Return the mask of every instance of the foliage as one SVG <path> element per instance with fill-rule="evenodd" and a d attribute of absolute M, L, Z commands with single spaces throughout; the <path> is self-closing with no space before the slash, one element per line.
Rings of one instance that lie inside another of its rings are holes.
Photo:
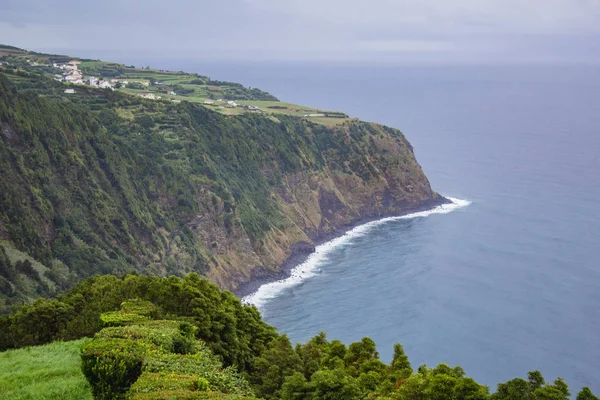
<path fill-rule="evenodd" d="M 256 356 L 262 353 L 276 336 L 275 330 L 262 321 L 258 312 L 254 307 L 245 306 L 229 292 L 222 292 L 213 284 L 195 274 L 191 274 L 182 279 L 175 277 L 165 278 L 131 275 L 121 279 L 110 276 L 93 277 L 83 282 L 64 295 L 51 300 L 40 299 L 30 305 L 25 305 L 9 317 L 0 321 L 8 328 L 0 331 L 0 342 L 5 348 L 39 344 L 59 339 L 68 340 L 92 335 L 105 326 L 109 326 L 138 323 L 145 320 L 169 315 L 188 322 L 183 328 L 188 336 L 192 335 L 207 342 L 210 349 L 223 360 L 226 365 L 236 365 L 242 370 L 248 369 Z M 184 353 L 189 346 L 184 339 L 177 338 L 172 351 Z M 109 328 L 122 333 L 120 337 L 127 338 L 127 327 L 119 328 Z"/>
<path fill-rule="evenodd" d="M 91 341 L 83 346 L 81 354 L 83 372 L 91 386 L 95 399 L 117 399 L 122 398 L 129 388 L 141 375 L 144 357 L 151 348 L 143 342 L 121 339 L 102 339 Z"/>
<path fill-rule="evenodd" d="M 85 334 L 96 336 L 93 341 L 85 343 L 81 352 L 82 368 L 97 397 L 116 398 L 127 396 L 136 399 L 181 398 L 249 398 L 254 393 L 262 399 L 356 399 L 375 398 L 391 400 L 522 400 L 564 400 L 570 397 L 568 385 L 560 377 L 549 384 L 538 370 L 530 372 L 526 380 L 518 378 L 499 384 L 495 393 L 466 375 L 462 368 L 441 364 L 432 369 L 422 365 L 414 372 L 401 344 L 394 345 L 394 355 L 390 364 L 381 362 L 375 343 L 368 337 L 347 346 L 338 340 L 328 340 L 323 332 L 306 343 L 293 346 L 285 335 L 279 335 L 261 320 L 256 308 L 242 305 L 236 297 L 192 273 L 185 278 L 164 278 L 130 275 L 123 278 L 108 276 L 90 278 L 56 299 L 48 300 L 41 299 L 0 319 L 0 343 L 19 346 Z M 583 388 L 576 397 L 580 400 L 594 400 L 598 398 L 587 388 Z M 102 321 L 110 320 L 112 326 L 103 327 Z M 85 330 L 89 323 L 93 330 Z"/>
<path fill-rule="evenodd" d="M 4 399 L 19 400 L 48 400 L 63 399 L 92 400 L 92 394 L 90 386 L 81 372 L 79 350 L 82 345 L 90 340 L 88 338 L 75 341 L 67 342 L 56 342 L 42 346 L 11 350 L 0 353 L 0 397 Z"/>
<path fill-rule="evenodd" d="M 148 101 L 119 92 L 104 91 L 82 86 L 77 88 L 77 96 L 64 96 L 64 85 L 31 72 L 23 72 L 26 76 L 0 74 L 0 169 L 4 178 L 0 181 L 0 238 L 41 265 L 33 268 L 25 261 L 17 265 L 0 255 L 1 312 L 38 297 L 55 295 L 88 276 L 108 273 L 118 275 L 134 272 L 184 275 L 190 272 L 204 274 L 218 265 L 211 255 L 211 244 L 200 241 L 192 223 L 200 215 L 214 221 L 230 236 L 247 236 L 256 254 L 264 253 L 264 239 L 270 233 L 293 226 L 294 222 L 282 212 L 283 205 L 273 194 L 286 174 L 329 169 L 370 179 L 406 161 L 381 151 L 374 140 L 384 136 L 402 146 L 409 146 L 399 132 L 371 124 L 356 122 L 333 129 L 283 115 L 276 121 L 253 113 L 228 118 L 194 103 L 173 104 L 169 102 Z"/>
<path fill-rule="evenodd" d="M 150 393 L 156 395 L 175 392 L 186 393 L 191 396 L 193 392 L 210 392 L 230 393 L 246 396 L 252 393 L 246 381 L 231 368 L 223 369 L 220 361 L 199 341 L 194 338 L 194 329 L 189 323 L 178 321 L 156 321 L 133 324 L 125 321 L 124 326 L 105 328 L 97 334 L 94 340 L 84 345 L 81 352 L 82 369 L 91 386 L 95 399 L 147 398 Z M 116 312 L 131 315 L 131 307 L 129 302 L 124 302 L 121 310 Z"/>

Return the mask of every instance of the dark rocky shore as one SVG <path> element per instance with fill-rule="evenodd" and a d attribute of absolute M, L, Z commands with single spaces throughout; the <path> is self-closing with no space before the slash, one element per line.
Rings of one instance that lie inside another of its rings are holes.
<path fill-rule="evenodd" d="M 303 262 L 314 252 L 316 247 L 324 243 L 344 235 L 345 233 L 358 226 L 369 222 L 389 217 L 397 217 L 413 213 L 430 210 L 441 205 L 453 203 L 452 201 L 440 195 L 437 199 L 429 200 L 422 202 L 419 206 L 408 209 L 400 213 L 395 213 L 372 216 L 361 218 L 349 224 L 339 227 L 335 231 L 320 236 L 313 239 L 314 245 L 306 242 L 295 243 L 291 249 L 291 254 L 281 266 L 279 272 L 274 272 L 262 267 L 255 268 L 251 274 L 250 280 L 239 285 L 233 292 L 240 299 L 255 292 L 263 285 L 272 282 L 288 278 L 295 267 Z"/>

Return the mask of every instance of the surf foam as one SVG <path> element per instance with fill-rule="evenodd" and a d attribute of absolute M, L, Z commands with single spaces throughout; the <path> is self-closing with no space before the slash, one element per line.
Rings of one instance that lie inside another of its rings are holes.
<path fill-rule="evenodd" d="M 452 203 L 438 206 L 430 210 L 417 212 L 401 216 L 393 217 L 388 217 L 373 221 L 357 226 L 339 237 L 315 247 L 315 252 L 311 253 L 305 261 L 292 269 L 289 277 L 285 279 L 268 283 L 263 285 L 255 292 L 243 298 L 242 302 L 248 304 L 253 304 L 260 310 L 263 305 L 270 300 L 276 297 L 285 289 L 298 285 L 307 279 L 317 274 L 321 265 L 326 261 L 329 254 L 335 249 L 351 243 L 353 239 L 364 235 L 377 226 L 392 221 L 422 217 L 427 217 L 434 214 L 445 214 L 467 206 L 472 203 L 470 201 L 447 197 Z"/>

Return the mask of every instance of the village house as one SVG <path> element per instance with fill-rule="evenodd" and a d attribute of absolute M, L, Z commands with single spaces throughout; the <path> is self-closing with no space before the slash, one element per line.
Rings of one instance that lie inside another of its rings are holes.
<path fill-rule="evenodd" d="M 172 91 L 169 91 L 168 94 L 171 95 L 176 95 L 176 92 Z"/>
<path fill-rule="evenodd" d="M 205 99 L 204 104 L 211 105 L 215 104 L 214 103 L 214 101 L 212 100 L 206 100 Z"/>
<path fill-rule="evenodd" d="M 69 94 L 74 94 L 75 92 L 75 90 L 70 88 L 71 89 L 66 89 L 64 92 L 64 93 Z"/>
<path fill-rule="evenodd" d="M 71 71 L 65 75 L 64 80 L 68 82 L 74 82 L 74 81 L 82 79 L 82 76 L 80 72 L 78 71 Z"/>
<path fill-rule="evenodd" d="M 107 81 L 101 80 L 98 86 L 103 89 L 109 89 L 114 90 L 111 84 Z"/>

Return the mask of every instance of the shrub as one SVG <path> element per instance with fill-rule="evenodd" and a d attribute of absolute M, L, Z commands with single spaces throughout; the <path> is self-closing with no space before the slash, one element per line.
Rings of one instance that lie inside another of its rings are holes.
<path fill-rule="evenodd" d="M 151 348 L 147 343 L 124 339 L 96 339 L 84 345 L 81 350 L 82 370 L 91 386 L 95 398 L 107 400 L 122 398 L 129 388 L 141 375 L 145 356 Z"/>
<path fill-rule="evenodd" d="M 132 313 L 128 313 L 120 311 L 113 312 L 109 312 L 101 314 L 100 318 L 104 326 L 109 327 L 128 325 L 142 322 L 150 320 L 146 317 L 138 314 Z"/>
<path fill-rule="evenodd" d="M 198 378 L 198 376 L 194 374 L 182 374 L 170 372 L 161 372 L 157 373 L 145 372 L 140 377 L 131 387 L 131 394 L 164 391 L 178 390 L 183 389 L 191 391 L 206 391 L 208 388 L 208 381 L 203 378 Z"/>
<path fill-rule="evenodd" d="M 159 310 L 156 305 L 149 301 L 139 300 L 135 299 L 133 300 L 129 300 L 122 302 L 120 307 L 123 312 L 129 313 L 133 313 L 154 319 L 159 317 Z"/>

